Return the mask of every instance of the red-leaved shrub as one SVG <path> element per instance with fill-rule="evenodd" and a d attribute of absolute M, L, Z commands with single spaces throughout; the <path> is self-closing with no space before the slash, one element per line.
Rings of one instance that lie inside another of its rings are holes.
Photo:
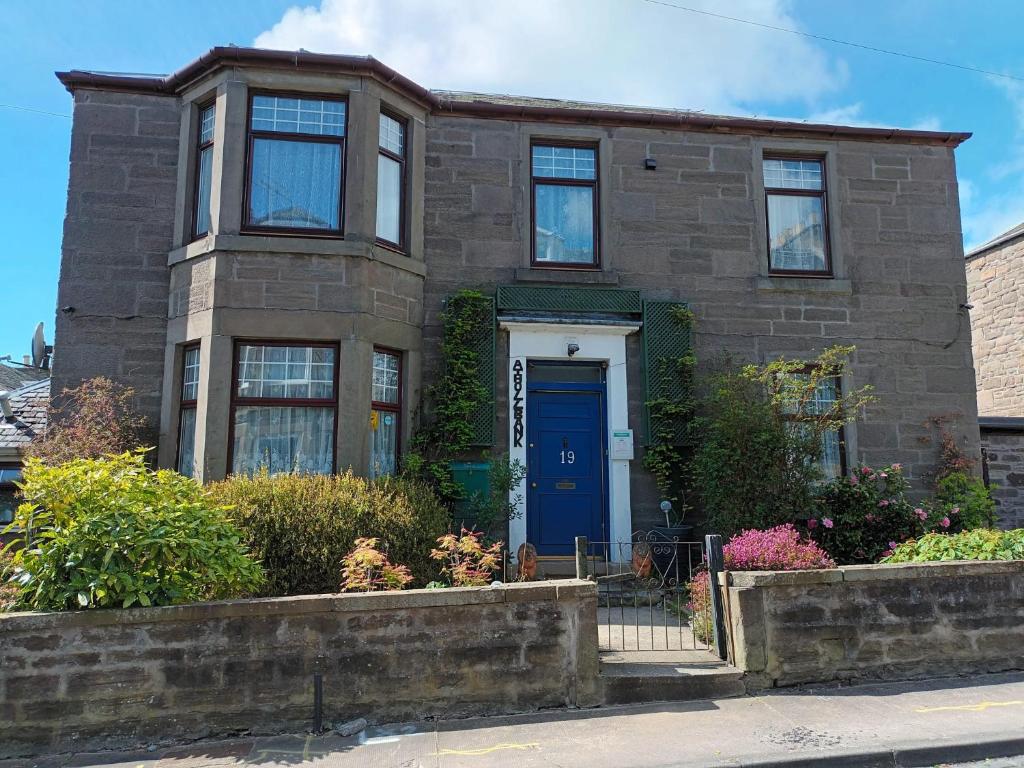
<path fill-rule="evenodd" d="M 820 546 L 812 541 L 802 538 L 791 523 L 764 530 L 746 530 L 735 536 L 724 546 L 724 563 L 727 570 L 747 571 L 756 570 L 799 570 L 833 568 L 837 565 Z"/>

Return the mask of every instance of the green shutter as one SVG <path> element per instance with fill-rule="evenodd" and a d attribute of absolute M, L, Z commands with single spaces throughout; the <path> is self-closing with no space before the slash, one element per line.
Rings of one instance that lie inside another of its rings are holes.
<path fill-rule="evenodd" d="M 691 350 L 691 335 L 689 327 L 682 326 L 673 315 L 674 308 L 687 308 L 685 303 L 662 301 L 643 301 L 643 367 L 645 392 L 644 429 L 647 443 L 652 444 L 655 435 L 665 428 L 669 429 L 673 435 L 672 444 L 680 445 L 685 442 L 686 423 L 681 420 L 674 424 L 667 425 L 658 423 L 646 403 L 664 398 L 678 402 L 692 394 L 687 391 L 687 383 L 680 373 L 677 361 Z"/>
<path fill-rule="evenodd" d="M 496 359 L 496 328 L 495 301 L 493 297 L 489 296 L 484 299 L 480 321 L 467 341 L 468 345 L 477 355 L 478 367 L 478 374 L 487 394 L 480 406 L 470 418 L 473 431 L 471 445 L 490 448 L 495 444 L 496 421 L 495 367 Z M 452 296 L 449 301 L 459 301 L 459 296 Z"/>

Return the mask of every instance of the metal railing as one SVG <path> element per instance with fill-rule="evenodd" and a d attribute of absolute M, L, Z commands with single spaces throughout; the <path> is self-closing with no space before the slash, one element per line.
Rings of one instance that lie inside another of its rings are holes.
<path fill-rule="evenodd" d="M 629 542 L 597 542 L 581 537 L 576 539 L 577 577 L 595 581 L 598 586 L 599 650 L 616 652 L 709 650 L 716 646 L 715 616 L 705 543 L 700 541 L 683 541 L 653 532 L 635 534 Z"/>

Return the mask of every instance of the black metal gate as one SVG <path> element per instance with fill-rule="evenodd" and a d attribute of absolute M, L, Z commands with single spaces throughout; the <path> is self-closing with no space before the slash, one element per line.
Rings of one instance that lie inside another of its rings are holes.
<path fill-rule="evenodd" d="M 600 651 L 639 652 L 710 650 L 716 648 L 716 605 L 710 588 L 718 574 L 710 571 L 705 542 L 670 539 L 657 533 L 635 534 L 630 542 L 595 542 L 581 537 L 576 540 L 578 578 L 594 580 L 598 586 L 598 624 Z"/>

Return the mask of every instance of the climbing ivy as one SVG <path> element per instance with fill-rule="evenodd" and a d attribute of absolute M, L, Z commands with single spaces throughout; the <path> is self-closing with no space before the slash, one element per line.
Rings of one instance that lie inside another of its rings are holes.
<path fill-rule="evenodd" d="M 472 415 L 487 401 L 489 393 L 482 382 L 479 355 L 472 342 L 482 324 L 491 323 L 490 299 L 478 291 L 462 290 L 447 299 L 442 315 L 443 337 L 441 348 L 442 369 L 437 380 L 426 389 L 425 397 L 429 407 L 429 420 L 422 425 L 412 440 L 412 450 L 405 456 L 405 472 L 427 479 L 448 505 L 462 497 L 462 489 L 452 476 L 451 461 L 466 454 L 472 446 L 473 432 Z"/>
<path fill-rule="evenodd" d="M 688 351 L 679 357 L 659 359 L 658 379 L 677 378 L 682 385 L 676 390 L 682 394 L 672 397 L 663 396 L 646 401 L 652 430 L 650 443 L 644 453 L 643 466 L 653 477 L 663 497 L 673 502 L 678 521 L 682 520 L 689 507 L 686 500 L 687 476 L 686 440 L 679 437 L 687 434 L 695 408 L 694 381 L 696 358 L 688 345 Z M 680 334 L 689 334 L 694 324 L 695 315 L 687 306 L 679 305 L 671 309 L 670 314 Z M 674 387 L 658 387 L 663 391 Z"/>

